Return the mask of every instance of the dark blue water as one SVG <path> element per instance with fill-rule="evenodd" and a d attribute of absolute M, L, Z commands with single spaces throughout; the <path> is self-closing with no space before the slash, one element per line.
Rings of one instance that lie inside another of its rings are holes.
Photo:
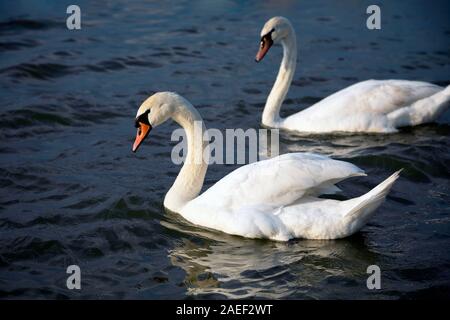
<path fill-rule="evenodd" d="M 370 176 L 343 182 L 344 198 L 363 194 L 398 168 L 406 168 L 384 204 L 369 224 L 353 237 L 337 241 L 293 241 L 286 243 L 250 240 L 202 230 L 163 210 L 162 200 L 181 167 L 172 164 L 170 134 L 177 126 L 172 122 L 156 129 L 137 155 L 130 152 L 135 133 L 133 122 L 137 107 L 148 95 L 161 90 L 178 91 L 197 107 L 210 128 L 258 128 L 263 105 L 277 73 L 282 51 L 275 46 L 261 64 L 254 63 L 261 27 L 267 19 L 278 14 L 288 16 L 297 31 L 299 54 L 297 73 L 281 113 L 291 114 L 353 83 L 371 78 L 423 80 L 442 85 L 450 84 L 450 8 L 447 1 L 377 1 L 382 10 L 382 30 L 370 31 L 365 27 L 368 1 L 90 1 L 77 1 L 82 13 L 82 30 L 69 32 L 66 27 L 66 8 L 72 1 L 3 1 L 0 8 L 0 299 L 46 298 L 137 298 L 141 299 L 226 298 L 355 299 L 441 298 L 450 296 L 450 112 L 445 113 L 437 123 L 403 130 L 395 135 L 324 136 L 304 137 L 281 134 L 281 151 L 314 151 L 349 161 L 365 169 Z M 73 263 L 81 266 L 82 290 L 66 289 L 66 268 Z M 381 266 L 382 290 L 366 289 L 366 267 L 373 264 Z M 206 178 L 207 188 L 236 166 L 211 165 Z"/>

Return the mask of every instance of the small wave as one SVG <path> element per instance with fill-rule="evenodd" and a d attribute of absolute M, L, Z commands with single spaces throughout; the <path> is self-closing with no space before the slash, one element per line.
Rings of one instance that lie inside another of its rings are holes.
<path fill-rule="evenodd" d="M 324 38 L 314 39 L 309 42 L 314 44 L 319 43 L 324 43 L 328 44 L 331 43 L 335 43 L 341 41 L 339 38 L 335 37 L 326 37 L 328 38 Z"/>
<path fill-rule="evenodd" d="M 153 68 L 157 68 L 162 67 L 162 64 L 157 63 L 155 62 L 149 61 L 144 58 L 132 57 L 129 57 L 125 58 L 119 58 L 120 62 L 121 60 L 125 65 L 130 66 L 136 66 Z"/>
<path fill-rule="evenodd" d="M 29 63 L 22 63 L 17 65 L 5 68 L 0 70 L 0 74 L 4 73 L 9 75 L 15 78 L 31 78 L 35 79 L 44 80 L 61 77 L 75 72 L 74 68 L 66 65 L 53 63 L 43 63 L 39 64 Z"/>
<path fill-rule="evenodd" d="M 24 39 L 24 40 L 5 42 L 0 42 L 0 51 L 12 51 L 19 50 L 25 48 L 30 48 L 38 46 L 40 44 L 38 41 L 30 39 Z"/>
<path fill-rule="evenodd" d="M 150 61 L 142 57 L 134 57 L 130 56 L 125 58 L 118 58 L 102 61 L 98 63 L 94 64 L 87 65 L 84 67 L 88 70 L 96 72 L 102 72 L 115 71 L 124 69 L 128 66 L 132 66 L 153 68 L 157 68 L 162 67 L 162 64 Z"/>
<path fill-rule="evenodd" d="M 154 53 L 149 56 L 156 57 L 171 57 L 172 55 L 172 53 L 168 52 L 157 52 L 159 53 Z"/>
<path fill-rule="evenodd" d="M 18 31 L 31 30 L 35 31 L 36 30 L 43 30 L 51 28 L 61 24 L 55 21 L 45 20 L 41 20 L 19 19 L 13 19 L 5 22 L 0 22 L 0 35 L 9 34 L 17 34 Z"/>
<path fill-rule="evenodd" d="M 0 186 L 8 186 L 8 188 L 13 188 L 20 191 L 29 191 L 42 192 L 50 190 L 51 181 L 45 177 L 39 176 L 25 169 L 12 170 L 2 169 L 0 171 L 1 175 L 0 182 Z"/>
<path fill-rule="evenodd" d="M 204 59 L 206 57 L 200 54 L 197 54 L 185 52 L 175 52 L 176 55 L 184 57 L 200 58 Z"/>
<path fill-rule="evenodd" d="M 112 110 L 110 106 L 105 106 L 93 105 L 83 100 L 78 99 L 68 104 L 68 98 L 63 105 L 55 105 L 49 104 L 45 106 L 41 105 L 36 105 L 13 111 L 8 111 L 0 114 L 0 127 L 3 129 L 0 134 L 0 137 L 7 138 L 22 138 L 34 136 L 45 135 L 49 133 L 58 132 L 67 126 L 76 127 L 85 127 L 94 124 L 105 123 L 113 119 L 124 116 L 121 114 Z"/>
<path fill-rule="evenodd" d="M 248 94 L 253 94 L 251 95 L 259 94 L 262 92 L 258 89 L 252 88 L 245 88 L 243 89 L 242 90 L 242 91 Z"/>
<path fill-rule="evenodd" d="M 40 106 L 34 106 L 23 109 L 14 111 L 7 112 L 3 114 L 0 120 L 0 125 L 2 128 L 17 129 L 19 123 L 21 128 L 25 127 L 34 126 L 39 123 L 65 125 L 71 125 L 72 121 L 66 117 L 56 114 L 57 111 L 55 109 L 55 113 L 42 110 Z"/>
<path fill-rule="evenodd" d="M 184 28 L 176 29 L 170 32 L 173 33 L 190 34 L 195 34 L 199 33 L 197 28 L 193 27 L 191 28 Z"/>
<path fill-rule="evenodd" d="M 292 83 L 293 86 L 298 86 L 302 87 L 312 85 L 315 83 L 320 82 L 327 82 L 329 79 L 324 78 L 320 77 L 302 77 L 297 80 L 293 80 Z"/>
<path fill-rule="evenodd" d="M 24 237 L 19 237 L 9 240 L 4 238 L 4 245 L 8 247 L 8 250 L 2 254 L 5 259 L 15 261 L 35 259 L 45 259 L 49 256 L 53 256 L 62 254 L 66 251 L 64 247 L 58 240 L 47 240 L 31 236 L 22 236 Z"/>

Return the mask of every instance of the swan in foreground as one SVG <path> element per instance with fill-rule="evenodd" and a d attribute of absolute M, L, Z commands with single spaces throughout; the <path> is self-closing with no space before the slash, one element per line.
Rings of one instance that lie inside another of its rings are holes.
<path fill-rule="evenodd" d="M 171 118 L 179 124 L 186 132 L 188 150 L 185 161 L 174 183 L 165 196 L 164 205 L 166 209 L 178 213 L 193 224 L 235 235 L 251 238 L 266 238 L 274 240 L 285 241 L 294 238 L 323 239 L 334 239 L 346 237 L 361 229 L 382 202 L 399 175 L 398 171 L 367 193 L 357 198 L 341 201 L 318 198 L 319 195 L 334 193 L 339 190 L 334 184 L 347 178 L 366 175 L 361 169 L 350 163 L 334 160 L 324 156 L 308 153 L 291 153 L 243 166 L 230 173 L 200 195 L 208 164 L 208 143 L 203 139 L 206 129 L 200 114 L 188 101 L 176 93 L 162 92 L 153 95 L 143 102 L 139 108 L 136 117 L 137 134 L 132 149 L 135 153 L 152 129 Z"/>
<path fill-rule="evenodd" d="M 276 128 L 308 133 L 353 132 L 394 133 L 399 127 L 412 126 L 434 121 L 450 104 L 450 85 L 445 88 L 426 82 L 399 80 L 369 80 L 357 83 L 333 94 L 304 110 L 285 118 L 280 118 L 279 111 L 291 83 L 296 66 L 297 52 L 295 32 L 289 20 L 283 17 L 274 17 L 267 21 L 261 32 L 260 48 L 255 59 L 258 63 L 263 58 L 274 43 L 281 43 L 283 50 L 283 57 L 276 81 L 267 99 L 262 116 L 262 124 L 267 127 Z"/>

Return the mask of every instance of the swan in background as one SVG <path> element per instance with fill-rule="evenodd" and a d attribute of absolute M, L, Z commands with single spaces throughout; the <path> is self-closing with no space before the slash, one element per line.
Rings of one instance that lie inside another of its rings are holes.
<path fill-rule="evenodd" d="M 203 139 L 206 129 L 200 114 L 188 101 L 176 93 L 162 92 L 153 95 L 143 102 L 139 108 L 136 117 L 137 134 L 132 149 L 135 153 L 152 129 L 171 118 L 186 131 L 188 149 L 186 159 L 174 183 L 165 196 L 164 205 L 166 209 L 178 213 L 193 224 L 235 235 L 251 238 L 265 238 L 281 241 L 286 241 L 293 238 L 324 239 L 335 239 L 349 236 L 361 229 L 382 202 L 399 175 L 398 171 L 363 196 L 343 201 L 318 198 L 319 195 L 335 193 L 339 190 L 334 184 L 347 178 L 366 175 L 361 169 L 350 163 L 334 160 L 324 156 L 308 153 L 290 153 L 266 160 L 245 165 L 231 172 L 199 196 L 208 166 L 208 142 Z"/>
<path fill-rule="evenodd" d="M 283 119 L 279 116 L 279 111 L 291 83 L 296 66 L 297 50 L 295 32 L 289 20 L 283 17 L 274 17 L 266 22 L 261 32 L 260 48 L 255 59 L 258 63 L 263 58 L 274 43 L 281 43 L 283 50 L 283 57 L 276 81 L 267 99 L 262 116 L 262 124 L 267 127 L 276 128 L 308 133 L 355 132 L 390 133 L 395 132 L 401 127 L 417 125 L 434 121 L 450 104 L 450 85 L 445 88 L 426 82 L 399 80 L 369 80 L 357 83 L 333 94 L 304 110 Z"/>

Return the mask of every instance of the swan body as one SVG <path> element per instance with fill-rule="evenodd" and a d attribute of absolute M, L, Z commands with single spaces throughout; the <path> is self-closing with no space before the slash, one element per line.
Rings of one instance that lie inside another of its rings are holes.
<path fill-rule="evenodd" d="M 361 169 L 350 163 L 331 159 L 329 157 L 308 153 L 291 153 L 243 166 L 231 172 L 199 196 L 207 169 L 207 145 L 202 138 L 206 129 L 199 113 L 188 101 L 175 93 L 161 92 L 150 97 L 139 108 L 136 119 L 139 128 L 133 151 L 141 144 L 146 135 L 140 125 L 154 127 L 171 118 L 185 128 L 188 145 L 188 150 L 185 162 L 173 185 L 165 196 L 164 205 L 168 210 L 181 214 L 185 219 L 196 225 L 221 231 L 229 234 L 252 238 L 264 238 L 281 241 L 286 241 L 293 238 L 324 239 L 334 239 L 346 237 L 360 230 L 382 202 L 400 173 L 395 173 L 369 192 L 359 197 L 343 201 L 318 198 L 322 194 L 331 194 L 340 190 L 335 184 L 347 178 L 366 175 Z M 201 123 L 199 132 L 195 133 L 194 122 Z"/>
<path fill-rule="evenodd" d="M 274 17 L 267 22 L 261 32 L 261 46 L 255 61 L 260 61 L 268 51 L 273 43 L 279 42 L 283 47 L 283 58 L 277 78 L 265 105 L 261 122 L 264 126 L 308 133 L 355 132 L 387 133 L 396 132 L 400 127 L 411 126 L 432 122 L 450 106 L 450 85 L 445 88 L 429 83 L 416 81 L 398 80 L 369 80 L 357 83 L 331 95 L 306 109 L 284 119 L 280 117 L 279 112 L 282 103 L 287 93 L 295 71 L 297 54 L 295 31 L 289 21 L 282 17 Z"/>

